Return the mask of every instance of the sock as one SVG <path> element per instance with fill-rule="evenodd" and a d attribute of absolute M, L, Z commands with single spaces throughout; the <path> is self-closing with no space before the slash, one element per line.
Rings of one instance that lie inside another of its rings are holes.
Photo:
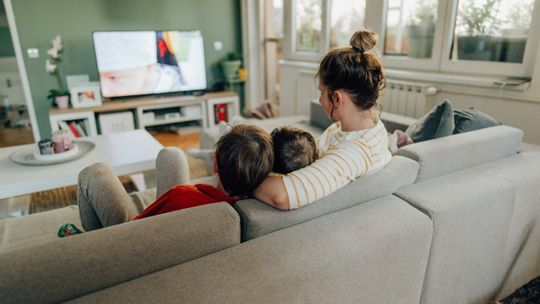
<path fill-rule="evenodd" d="M 75 226 L 74 224 L 68 223 L 63 225 L 59 228 L 57 235 L 59 236 L 57 237 L 64 237 L 82 233 L 85 232 Z"/>

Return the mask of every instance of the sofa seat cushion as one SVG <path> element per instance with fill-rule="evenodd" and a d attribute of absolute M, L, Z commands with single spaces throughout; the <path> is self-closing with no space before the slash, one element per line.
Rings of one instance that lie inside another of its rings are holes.
<path fill-rule="evenodd" d="M 240 224 L 238 215 L 228 203 L 216 203 L 168 213 L 55 240 L 48 243 L 3 253 L 0 257 L 0 268 L 3 272 L 0 276 L 0 298 L 3 303 L 55 303 L 60 302 L 121 283 L 160 270 L 239 244 L 240 240 Z"/>
<path fill-rule="evenodd" d="M 73 205 L 62 208 L 15 218 L 11 218 L 0 220 L 0 254 L 10 251 L 38 245 L 50 242 L 58 239 L 57 232 L 61 225 L 68 223 L 72 223 L 78 227 L 82 227 L 79 216 L 78 206 Z"/>
<path fill-rule="evenodd" d="M 72 303 L 102 303 L 106 302 L 125 303 L 330 303 L 419 303 L 422 284 L 427 262 L 432 234 L 432 226 L 428 217 L 396 197 L 387 196 L 255 239 L 202 258 L 186 263 L 70 301 Z"/>
<path fill-rule="evenodd" d="M 500 299 L 507 296 L 512 292 L 530 280 L 540 275 L 540 152 L 525 152 L 495 162 L 491 162 L 474 168 L 488 175 L 510 182 L 515 188 L 515 200 L 508 240 L 502 265 L 506 278 L 496 298 Z"/>
<path fill-rule="evenodd" d="M 289 211 L 281 211 L 267 205 L 255 199 L 243 200 L 236 203 L 235 208 L 241 216 L 242 228 L 242 237 L 244 241 L 258 237 L 280 229 L 294 225 L 374 199 L 388 195 L 400 188 L 414 182 L 418 168 L 418 164 L 412 160 L 396 155 L 389 164 L 380 171 L 372 175 L 359 177 L 348 185 L 329 195 L 307 206 Z"/>
<path fill-rule="evenodd" d="M 432 217 L 434 233 L 421 303 L 488 303 L 495 295 L 504 278 L 504 271 L 501 267 L 514 205 L 514 186 L 509 182 L 472 169 L 467 169 L 412 185 L 398 190 L 395 194 Z"/>

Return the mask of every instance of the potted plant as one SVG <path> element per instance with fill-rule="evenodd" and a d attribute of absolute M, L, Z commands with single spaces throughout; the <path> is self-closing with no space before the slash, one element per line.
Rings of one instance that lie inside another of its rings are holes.
<path fill-rule="evenodd" d="M 493 53 L 493 35 L 498 29 L 500 22 L 498 18 L 500 0 L 487 0 L 484 4 L 478 4 L 472 1 L 464 2 L 460 5 L 457 23 L 458 29 L 461 31 L 457 33 L 457 43 L 458 59 L 475 60 L 491 60 Z"/>
<path fill-rule="evenodd" d="M 437 8 L 437 1 L 418 1 L 415 10 L 410 15 L 407 26 L 407 31 L 409 47 L 409 51 L 408 56 L 415 58 L 431 58 L 433 42 L 435 29 Z"/>
<path fill-rule="evenodd" d="M 62 41 L 60 36 L 56 36 L 51 42 L 52 46 L 46 53 L 50 56 L 46 61 L 46 71 L 50 74 L 55 76 L 58 84 L 58 89 L 53 89 L 49 90 L 49 93 L 47 98 L 53 101 L 53 107 L 56 103 L 57 108 L 63 109 L 68 108 L 69 104 L 69 91 L 64 89 L 61 75 L 59 67 L 61 60 L 60 54 L 62 53 L 63 49 Z"/>
<path fill-rule="evenodd" d="M 50 103 L 54 106 L 55 105 L 59 107 L 57 108 L 64 109 L 65 109 L 69 107 L 69 91 L 65 90 L 50 89 L 47 98 L 52 102 Z"/>
<path fill-rule="evenodd" d="M 221 62 L 221 66 L 224 78 L 229 81 L 233 80 L 237 78 L 238 78 L 237 72 L 240 67 L 242 58 L 240 54 L 235 52 L 229 52 L 226 56 Z"/>

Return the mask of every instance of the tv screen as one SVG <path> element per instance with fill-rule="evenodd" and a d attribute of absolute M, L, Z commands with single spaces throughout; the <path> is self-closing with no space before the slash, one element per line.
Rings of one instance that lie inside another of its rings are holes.
<path fill-rule="evenodd" d="M 206 79 L 203 40 L 200 31 L 100 31 L 92 33 L 102 94 L 105 97 L 117 97 L 187 91 L 206 89 Z"/>

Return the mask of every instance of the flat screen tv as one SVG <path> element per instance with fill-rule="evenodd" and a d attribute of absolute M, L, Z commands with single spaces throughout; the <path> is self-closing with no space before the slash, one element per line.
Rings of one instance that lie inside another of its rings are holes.
<path fill-rule="evenodd" d="M 102 94 L 106 98 L 167 93 L 184 91 L 205 90 L 207 85 L 206 80 L 203 40 L 200 31 L 97 31 L 92 34 Z"/>

